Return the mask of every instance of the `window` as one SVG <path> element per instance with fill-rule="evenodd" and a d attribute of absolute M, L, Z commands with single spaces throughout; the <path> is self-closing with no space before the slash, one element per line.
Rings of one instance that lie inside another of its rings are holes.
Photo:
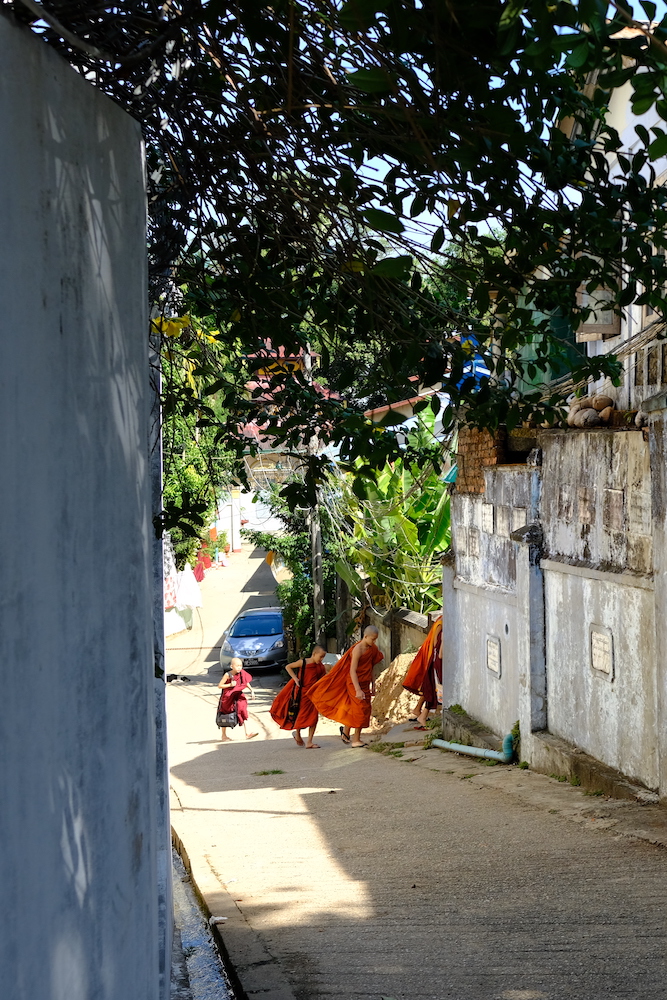
<path fill-rule="evenodd" d="M 584 286 L 581 286 L 577 294 L 577 302 L 580 307 L 592 310 L 587 319 L 581 323 L 576 332 L 576 342 L 582 342 L 612 339 L 620 334 L 620 315 L 612 309 L 613 294 L 611 290 L 603 287 L 599 287 L 589 293 Z"/>
<path fill-rule="evenodd" d="M 283 631 L 282 619 L 278 616 L 274 615 L 255 615 L 238 619 L 230 632 L 230 637 L 234 638 L 247 637 L 255 637 L 275 635 L 280 635 Z"/>

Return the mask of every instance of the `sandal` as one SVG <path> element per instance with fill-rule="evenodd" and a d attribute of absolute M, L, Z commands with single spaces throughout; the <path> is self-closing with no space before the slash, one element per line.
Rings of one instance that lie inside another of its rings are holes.
<path fill-rule="evenodd" d="M 349 735 L 345 733 L 343 725 L 339 727 L 342 741 L 347 744 L 350 744 L 351 740 Z"/>
<path fill-rule="evenodd" d="M 306 749 L 317 749 L 321 748 L 320 745 L 314 744 L 306 744 Z"/>
<path fill-rule="evenodd" d="M 246 734 L 246 739 L 251 739 L 258 736 L 260 734 L 256 733 Z"/>
<path fill-rule="evenodd" d="M 423 725 L 418 725 L 411 728 L 416 731 L 426 731 L 428 727 L 427 727 Z"/>
<path fill-rule="evenodd" d="M 306 745 L 305 744 L 303 740 L 298 739 L 295 731 L 292 731 L 291 735 L 295 741 L 295 742 L 298 747 L 302 747 Z"/>

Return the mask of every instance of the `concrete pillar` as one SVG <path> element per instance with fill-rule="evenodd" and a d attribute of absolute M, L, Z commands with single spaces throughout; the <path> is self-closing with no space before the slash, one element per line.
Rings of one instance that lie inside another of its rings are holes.
<path fill-rule="evenodd" d="M 240 500 L 240 488 L 232 488 L 231 493 L 231 532 L 229 540 L 233 552 L 241 551 L 242 544 L 241 531 Z"/>
<path fill-rule="evenodd" d="M 171 991 L 171 960 L 173 929 L 171 834 L 169 796 L 169 777 L 167 747 L 167 726 L 165 696 L 164 578 L 163 565 L 163 542 L 161 534 L 154 530 L 152 539 L 154 686 L 156 789 L 157 795 L 157 842 L 156 849 L 158 901 L 159 993 L 161 1000 L 169 1000 Z M 151 406 L 148 443 L 150 462 L 152 510 L 154 519 L 162 510 L 162 493 L 163 479 L 160 393 L 161 389 L 159 342 L 155 341 L 150 344 L 150 367 L 151 377 L 150 394 Z"/>
<path fill-rule="evenodd" d="M 529 524 L 512 533 L 512 540 L 518 543 L 516 562 L 517 626 L 517 655 L 519 678 L 519 717 L 522 745 L 522 756 L 529 760 L 531 747 L 531 733 L 547 728 L 547 691 L 545 631 L 544 590 L 543 574 L 540 565 L 542 550 L 542 529 L 536 524 Z"/>
<path fill-rule="evenodd" d="M 443 680 L 443 708 L 447 708 L 459 699 L 455 696 L 454 683 L 456 662 L 458 655 L 458 630 L 461 626 L 457 611 L 457 595 L 453 585 L 456 571 L 454 556 L 449 554 L 442 559 L 443 573 L 443 611 L 442 634 Z"/>
<path fill-rule="evenodd" d="M 656 659 L 656 738 L 658 753 L 658 790 L 662 800 L 667 799 L 667 657 L 664 652 L 667 648 L 667 393 L 662 392 L 643 402 L 642 409 L 649 414 L 649 447 L 651 471 L 653 554 L 655 610 L 656 648 L 660 652 Z"/>

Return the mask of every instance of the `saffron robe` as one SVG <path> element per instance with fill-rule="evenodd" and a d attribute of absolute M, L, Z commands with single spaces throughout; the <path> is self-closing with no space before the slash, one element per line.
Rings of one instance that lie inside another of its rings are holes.
<path fill-rule="evenodd" d="M 270 715 L 281 729 L 288 731 L 297 729 L 308 728 L 317 724 L 318 712 L 310 700 L 308 690 L 326 674 L 326 667 L 321 663 L 304 663 L 299 667 L 299 677 L 301 685 L 301 697 L 299 711 L 293 723 L 288 722 L 286 718 L 290 701 L 296 686 L 293 678 L 286 684 L 273 701 L 270 710 Z"/>
<path fill-rule="evenodd" d="M 441 654 L 442 632 L 442 617 L 439 617 L 430 629 L 424 642 L 418 651 L 408 670 L 402 685 L 407 690 L 415 694 L 423 695 L 429 710 L 437 708 L 438 702 L 436 691 L 436 678 L 442 683 L 442 658 Z"/>
<path fill-rule="evenodd" d="M 351 728 L 363 728 L 369 725 L 371 714 L 370 690 L 374 665 L 383 659 L 383 653 L 373 644 L 360 655 L 357 667 L 357 677 L 359 685 L 366 696 L 364 700 L 356 697 L 355 690 L 350 674 L 352 655 L 355 646 L 350 647 L 330 672 L 310 689 L 309 698 L 318 711 L 326 717 Z"/>
<path fill-rule="evenodd" d="M 235 707 L 237 711 L 239 725 L 248 720 L 248 703 L 243 688 L 252 683 L 252 675 L 243 668 L 236 676 L 235 687 L 224 689 L 221 693 L 218 706 L 218 711 L 227 714 L 232 713 Z M 230 678 L 233 679 L 235 675 L 230 674 Z"/>

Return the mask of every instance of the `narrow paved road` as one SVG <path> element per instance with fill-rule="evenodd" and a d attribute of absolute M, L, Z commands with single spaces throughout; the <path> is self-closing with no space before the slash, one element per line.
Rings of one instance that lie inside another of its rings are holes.
<path fill-rule="evenodd" d="M 531 804 L 531 782 L 544 791 L 542 776 L 519 775 L 528 795 L 520 798 L 469 778 L 481 770 L 477 763 L 431 751 L 415 762 L 343 747 L 331 723 L 324 727 L 320 751 L 297 750 L 289 736 L 276 731 L 267 712 L 278 678 L 261 679 L 253 709 L 262 733 L 261 740 L 220 746 L 214 724 L 216 670 L 204 642 L 201 656 L 190 665 L 191 682 L 169 689 L 169 718 L 175 827 L 189 854 L 208 866 L 217 904 L 231 892 L 230 949 L 238 954 L 249 996 L 260 992 L 274 1000 L 280 991 L 261 985 L 271 963 L 278 966 L 298 1000 L 381 1000 L 445 1000 L 601 1000 L 608 997 L 664 998 L 667 944 L 664 849 L 616 835 L 605 828 L 605 804 L 593 799 L 579 824 L 544 806 L 544 793 Z M 266 951 L 243 950 L 244 937 L 256 936 Z M 233 612 L 231 596 L 221 612 L 220 633 Z M 220 572 L 206 585 L 212 594 L 226 585 Z M 172 662 L 182 663 L 183 648 Z M 267 583 L 256 571 L 254 582 Z"/>

